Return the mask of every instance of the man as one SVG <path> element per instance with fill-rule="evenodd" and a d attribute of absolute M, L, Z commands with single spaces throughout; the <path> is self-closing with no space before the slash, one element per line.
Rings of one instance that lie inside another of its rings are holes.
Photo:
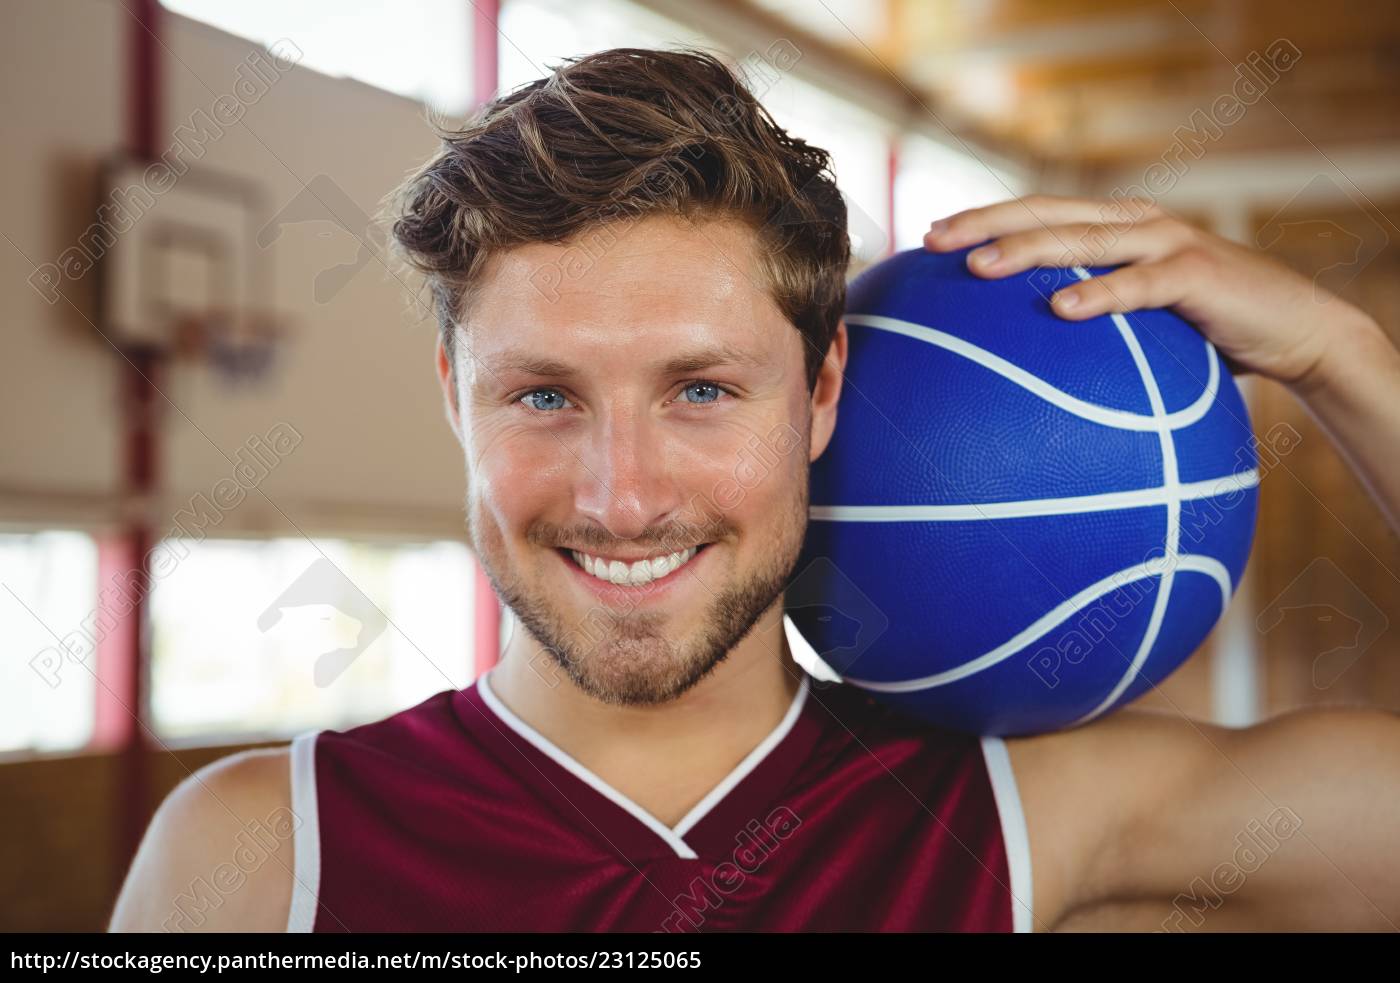
<path fill-rule="evenodd" d="M 161 805 L 112 917 L 114 930 L 555 930 L 1188 928 L 1393 929 L 1400 925 L 1400 720 L 1379 710 L 1306 711 L 1240 731 L 1130 710 L 1070 731 L 1012 740 L 979 740 L 904 722 L 849 686 L 816 686 L 795 663 L 782 632 L 782 592 L 805 532 L 808 464 L 823 452 L 835 427 L 847 347 L 840 315 L 849 245 L 826 154 L 780 131 L 719 61 L 696 53 L 618 50 L 585 57 L 495 104 L 405 185 L 395 239 L 430 284 L 443 328 L 436 357 L 449 420 L 466 453 L 468 530 L 484 568 L 522 626 L 489 676 L 372 725 L 299 738 L 292 747 L 238 754 L 199 771 Z M 968 259 L 975 274 L 996 277 L 1041 264 L 1127 264 L 1056 295 L 1054 309 L 1069 319 L 1169 305 L 1193 321 L 1236 365 L 1286 383 L 1327 428 L 1393 521 L 1400 520 L 1400 356 L 1366 315 L 1336 298 L 1314 304 L 1311 283 L 1255 254 L 1185 225 L 1153 205 L 1129 217 L 1102 203 L 1036 197 L 959 214 L 933 224 L 925 244 L 939 251 L 990 241 Z M 284 831 L 236 889 L 195 896 L 253 820 Z M 737 497 L 712 495 L 754 439 L 767 443 L 771 470 Z"/>

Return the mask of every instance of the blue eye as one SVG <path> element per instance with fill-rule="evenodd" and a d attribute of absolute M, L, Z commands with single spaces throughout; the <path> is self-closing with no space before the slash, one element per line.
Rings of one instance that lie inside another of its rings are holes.
<path fill-rule="evenodd" d="M 687 385 L 682 391 L 683 398 L 688 394 L 694 394 L 696 398 L 685 398 L 686 402 L 701 404 L 714 402 L 718 400 L 723 392 L 716 384 L 705 382 L 694 382 Z"/>
<path fill-rule="evenodd" d="M 532 391 L 521 397 L 520 401 L 536 411 L 548 412 L 564 408 L 569 404 L 567 399 L 556 389 L 543 388 Z"/>

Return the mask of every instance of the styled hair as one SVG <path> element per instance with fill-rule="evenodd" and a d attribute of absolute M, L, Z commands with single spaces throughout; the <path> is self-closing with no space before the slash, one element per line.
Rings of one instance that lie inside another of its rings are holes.
<path fill-rule="evenodd" d="M 716 57 L 703 51 L 618 48 L 567 60 L 551 74 L 493 101 L 460 130 L 439 131 L 441 148 L 394 193 L 392 235 L 398 254 L 425 279 L 450 361 L 455 366 L 455 327 L 466 319 L 485 266 L 492 256 L 524 243 L 588 243 L 597 249 L 638 219 L 661 214 L 690 219 L 735 219 L 755 230 L 760 267 L 777 307 L 803 336 L 808 387 L 812 388 L 842 315 L 850 253 L 845 205 L 832 176 L 829 154 L 782 130 L 734 72 Z M 546 295 L 566 277 L 583 276 L 584 265 L 567 263 L 531 278 Z"/>

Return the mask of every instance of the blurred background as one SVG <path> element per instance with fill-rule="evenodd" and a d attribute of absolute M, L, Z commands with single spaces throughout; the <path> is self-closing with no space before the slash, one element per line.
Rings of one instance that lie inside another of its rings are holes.
<path fill-rule="evenodd" d="M 5 0 L 0 45 L 7 136 L 0 151 L 1 310 L 0 455 L 0 930 L 100 930 L 153 808 L 191 770 L 239 749 L 380 718 L 475 678 L 509 632 L 463 541 L 461 454 L 445 422 L 431 361 L 436 328 L 415 289 L 386 260 L 381 199 L 436 146 L 428 124 L 459 120 L 491 96 L 542 75 L 563 57 L 615 46 L 702 45 L 731 59 L 781 124 L 833 152 L 861 264 L 918 243 L 933 218 L 1028 192 L 1151 197 L 1213 231 L 1268 252 L 1369 309 L 1395 338 L 1400 332 L 1400 9 L 1389 3 L 1286 4 L 1216 0 L 623 0 Z M 1239 727 L 1305 704 L 1354 701 L 1400 709 L 1400 548 L 1326 439 L 1278 386 L 1248 381 L 1264 479 L 1256 549 L 1232 609 L 1209 641 L 1147 704 Z"/>

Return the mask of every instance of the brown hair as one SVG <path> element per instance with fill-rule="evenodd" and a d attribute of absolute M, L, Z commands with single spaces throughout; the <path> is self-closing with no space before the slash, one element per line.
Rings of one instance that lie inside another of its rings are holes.
<path fill-rule="evenodd" d="M 809 389 L 833 339 L 844 303 L 849 248 L 845 206 L 832 178 L 829 154 L 782 130 L 734 72 L 713 55 L 693 49 L 671 51 L 619 48 L 571 59 L 548 75 L 492 102 L 461 130 L 441 132 L 441 149 L 396 191 L 393 237 L 400 255 L 426 279 L 446 348 L 455 367 L 455 326 L 465 318 L 487 259 L 514 246 L 534 242 L 571 243 L 593 230 L 600 234 L 647 215 L 739 219 L 759 234 L 758 255 L 775 302 L 804 338 Z M 536 287 L 549 288 L 548 272 Z"/>

